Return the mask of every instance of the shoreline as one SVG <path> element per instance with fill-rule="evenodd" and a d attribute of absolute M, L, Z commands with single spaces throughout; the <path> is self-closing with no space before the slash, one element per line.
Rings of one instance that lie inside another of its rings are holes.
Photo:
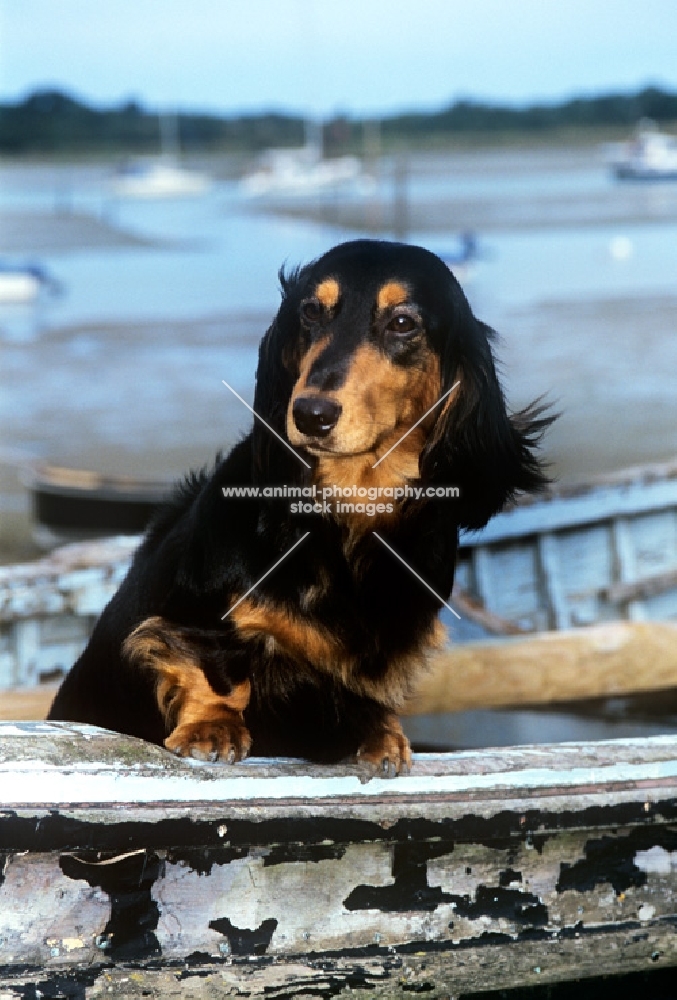
<path fill-rule="evenodd" d="M 157 249 L 165 246 L 165 241 L 143 237 L 117 226 L 98 214 L 72 209 L 60 209 L 56 206 L 52 211 L 0 210 L 0 230 L 2 234 L 2 255 L 7 256 L 30 256 L 88 251 L 113 251 L 121 249 Z"/>
<path fill-rule="evenodd" d="M 70 467 L 149 479 L 179 478 L 190 469 L 211 463 L 218 450 L 228 450 L 251 426 L 252 416 L 220 382 L 225 377 L 248 401 L 252 399 L 258 346 L 271 318 L 267 311 L 202 317 L 191 320 L 79 324 L 52 330 L 30 343 L 2 344 L 3 449 L 0 455 L 0 561 L 26 557 L 29 530 L 26 493 L 17 476 L 28 457 Z M 508 401 L 513 412 L 543 393 L 560 415 L 541 445 L 556 479 L 563 485 L 627 467 L 672 460 L 677 452 L 677 397 L 674 392 L 674 373 L 677 369 L 677 295 L 650 295 L 583 301 L 550 301 L 503 311 L 497 351 Z"/>

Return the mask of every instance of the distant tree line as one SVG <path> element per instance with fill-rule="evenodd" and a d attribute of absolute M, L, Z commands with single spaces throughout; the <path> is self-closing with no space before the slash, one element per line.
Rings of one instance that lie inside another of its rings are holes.
<path fill-rule="evenodd" d="M 15 104 L 0 104 L 0 154 L 106 153 L 128 155 L 156 153 L 160 150 L 161 134 L 160 115 L 143 109 L 137 102 L 130 101 L 116 108 L 96 109 L 58 91 L 40 91 Z M 228 118 L 205 114 L 179 113 L 177 117 L 177 138 L 183 151 L 245 150 L 252 151 L 273 146 L 298 145 L 303 142 L 304 122 L 300 117 L 271 113 Z"/>
<path fill-rule="evenodd" d="M 631 96 L 619 95 L 608 95 L 586 98 L 577 98 L 556 104 L 535 104 L 522 109 L 463 100 L 436 114 L 426 116 L 414 114 L 393 116 L 382 123 L 384 131 L 406 132 L 411 135 L 429 132 L 507 131 L 512 130 L 540 131 L 585 126 L 632 126 L 644 118 L 650 118 L 657 122 L 665 123 L 677 120 L 677 95 L 652 87 Z"/>
<path fill-rule="evenodd" d="M 465 135 L 518 132 L 545 133 L 568 128 L 603 127 L 630 127 L 646 116 L 661 124 L 677 121 L 677 95 L 655 87 L 648 87 L 633 95 L 614 94 L 518 107 L 461 99 L 442 111 L 401 113 L 370 122 L 340 116 L 324 124 L 325 143 L 331 152 L 360 147 L 365 132 L 378 126 L 380 138 L 386 145 L 437 142 Z M 115 108 L 93 108 L 59 91 L 38 91 L 19 102 L 0 104 L 0 155 L 38 154 L 107 153 L 125 156 L 158 151 L 160 147 L 160 117 L 132 100 Z M 304 124 L 302 117 L 277 112 L 228 117 L 204 114 L 182 113 L 177 115 L 177 132 L 181 149 L 188 152 L 233 151 L 255 152 L 273 146 L 298 146 L 303 142 Z"/>

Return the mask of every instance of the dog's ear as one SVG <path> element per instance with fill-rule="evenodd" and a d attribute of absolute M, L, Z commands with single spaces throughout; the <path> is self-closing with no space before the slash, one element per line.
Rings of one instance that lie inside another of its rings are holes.
<path fill-rule="evenodd" d="M 454 502 L 455 518 L 461 528 L 479 529 L 519 492 L 536 492 L 548 485 L 549 479 L 535 451 L 542 434 L 556 417 L 548 414 L 548 407 L 539 400 L 520 412 L 509 415 L 496 369 L 492 346 L 495 334 L 488 326 L 475 318 L 461 292 L 461 300 L 455 303 L 454 336 L 447 338 L 443 359 L 443 393 L 459 382 L 442 406 L 440 414 L 421 456 L 420 467 L 424 479 L 459 487 L 459 500 Z"/>
<path fill-rule="evenodd" d="M 260 344 L 254 401 L 254 411 L 286 441 L 286 416 L 288 404 L 297 378 L 300 355 L 302 348 L 298 309 L 302 272 L 298 268 L 286 274 L 283 267 L 279 273 L 282 300 L 277 314 Z M 259 419 L 255 419 L 253 430 L 254 481 L 261 483 L 295 483 L 304 467 Z"/>

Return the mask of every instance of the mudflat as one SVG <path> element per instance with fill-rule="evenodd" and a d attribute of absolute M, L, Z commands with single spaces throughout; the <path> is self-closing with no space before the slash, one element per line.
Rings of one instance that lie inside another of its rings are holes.
<path fill-rule="evenodd" d="M 152 241 L 120 229 L 103 218 L 98 218 L 90 214 L 76 211 L 34 211 L 7 210 L 0 212 L 0 241 L 3 253 L 9 255 L 37 255 L 75 251 L 151 246 Z"/>

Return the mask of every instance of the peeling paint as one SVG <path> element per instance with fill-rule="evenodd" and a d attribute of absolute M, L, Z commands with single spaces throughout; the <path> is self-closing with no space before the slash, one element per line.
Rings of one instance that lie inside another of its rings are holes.
<path fill-rule="evenodd" d="M 558 892 L 574 889 L 580 892 L 587 892 L 602 883 L 610 883 L 617 895 L 631 887 L 637 887 L 646 883 L 647 873 L 635 863 L 636 855 L 658 847 L 677 848 L 677 832 L 669 829 L 659 831 L 638 829 L 625 836 L 608 836 L 590 840 L 585 846 L 585 858 L 572 865 L 565 863 L 561 865 L 560 875 L 557 885 Z"/>
<path fill-rule="evenodd" d="M 33 981 L 87 967 L 95 978 L 75 996 L 131 995 L 138 978 L 164 1000 L 197 992 L 205 996 L 337 996 L 351 987 L 385 999 L 419 992 L 438 998 L 450 975 L 459 993 L 545 982 L 607 970 L 615 971 L 677 961 L 677 782 L 668 776 L 618 785 L 606 782 L 610 768 L 677 760 L 676 740 L 513 750 L 417 760 L 427 781 L 462 776 L 468 790 L 418 797 L 407 783 L 392 782 L 386 795 L 375 784 L 359 795 L 282 798 L 267 791 L 278 776 L 289 787 L 336 780 L 345 789 L 345 773 L 288 762 L 259 762 L 243 766 L 250 797 L 134 801 L 131 797 L 110 804 L 69 799 L 46 806 L 6 801 L 0 812 L 0 848 L 5 859 L 0 920 L 4 969 L 0 969 L 0 993 L 6 982 Z M 97 734 L 51 732 L 0 739 L 9 767 L 11 741 L 22 742 L 21 769 L 37 739 L 49 741 L 54 769 L 59 741 L 72 738 L 93 776 L 100 744 Z M 125 778 L 143 776 L 164 793 L 168 787 L 152 750 L 146 762 L 136 749 L 119 764 L 119 791 L 135 788 Z M 218 767 L 203 781 L 201 769 L 170 763 L 171 775 L 187 773 L 197 789 L 232 788 Z M 523 790 L 520 775 L 551 770 L 552 785 Z M 558 781 L 566 768 L 600 779 L 583 787 Z M 81 773 L 69 760 L 60 771 L 78 790 Z M 478 780 L 501 775 L 500 783 Z M 42 777 L 47 788 L 53 768 Z"/>
<path fill-rule="evenodd" d="M 655 846 L 647 850 L 637 852 L 634 857 L 634 864 L 638 869 L 647 874 L 651 873 L 668 875 L 677 869 L 677 850 L 667 850 L 660 846 Z"/>
<path fill-rule="evenodd" d="M 229 945 L 228 953 L 237 956 L 264 955 L 269 947 L 273 935 L 278 925 L 278 920 L 274 918 L 265 919 L 258 927 L 252 929 L 235 927 L 227 917 L 209 921 L 209 927 L 226 937 Z"/>
<path fill-rule="evenodd" d="M 522 883 L 522 873 L 509 868 L 499 873 L 499 886 L 504 887 L 508 887 L 515 883 Z"/>
<path fill-rule="evenodd" d="M 307 845 L 301 844 L 279 845 L 274 846 L 264 858 L 263 863 L 266 867 L 278 864 L 307 863 L 307 862 L 316 863 L 323 860 L 337 860 L 343 857 L 346 849 L 344 845 L 330 844 L 321 844 Z"/>
<path fill-rule="evenodd" d="M 535 926 L 548 924 L 548 909 L 539 898 L 531 893 L 519 890 L 481 885 L 478 888 L 472 901 L 467 897 L 459 897 L 453 900 L 455 910 L 460 915 L 474 920 L 485 916 L 494 919 L 504 918 L 520 924 L 529 923 Z"/>
<path fill-rule="evenodd" d="M 345 900 L 343 904 L 347 910 L 360 910 L 375 909 L 384 912 L 428 911 L 435 910 L 440 904 L 452 902 L 453 898 L 439 887 L 432 887 L 428 884 L 426 863 L 429 859 L 450 854 L 453 850 L 453 844 L 396 844 L 393 851 L 392 875 L 394 880 L 391 884 L 383 886 L 357 885 Z"/>
<path fill-rule="evenodd" d="M 151 888 L 161 873 L 162 861 L 153 853 L 135 851 L 116 857 L 93 861 L 80 858 L 74 855 L 63 855 L 59 860 L 59 867 L 66 876 L 75 880 L 83 880 L 93 887 L 99 887 L 109 895 L 111 906 L 110 917 L 101 935 L 103 948 L 114 960 L 135 960 L 161 955 L 161 949 L 154 932 L 158 924 L 159 912 L 157 904 L 151 897 Z"/>

